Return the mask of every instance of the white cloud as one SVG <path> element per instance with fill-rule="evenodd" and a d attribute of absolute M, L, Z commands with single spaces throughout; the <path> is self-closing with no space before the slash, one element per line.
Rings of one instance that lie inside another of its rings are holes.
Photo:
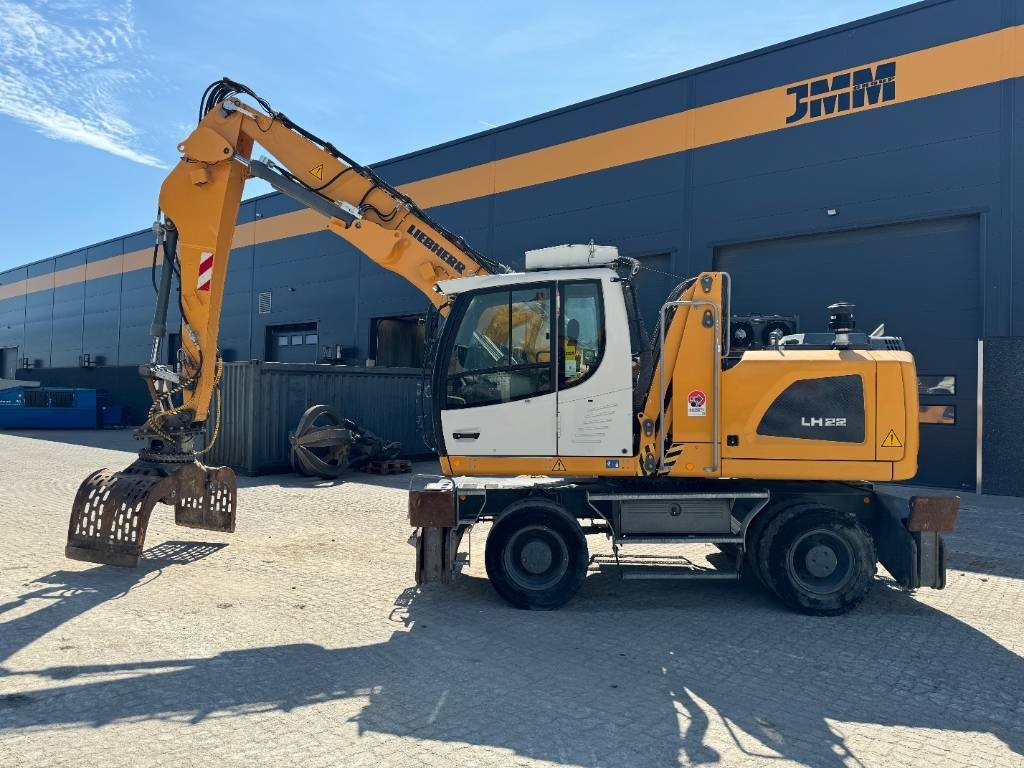
<path fill-rule="evenodd" d="M 165 166 L 158 158 L 141 150 L 141 133 L 128 121 L 120 95 L 146 74 L 138 65 L 142 58 L 140 34 L 134 26 L 132 0 L 105 3 L 100 0 L 38 0 L 31 2 L 0 0 L 0 112 L 27 124 L 49 138 L 84 144 L 132 161 L 155 167 Z"/>

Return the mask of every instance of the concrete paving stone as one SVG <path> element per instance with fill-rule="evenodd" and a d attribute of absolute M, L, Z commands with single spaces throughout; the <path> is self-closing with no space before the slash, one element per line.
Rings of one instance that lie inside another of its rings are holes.
<path fill-rule="evenodd" d="M 827 620 L 794 615 L 751 584 L 628 583 L 595 568 L 574 600 L 557 613 L 521 613 L 504 605 L 487 583 L 482 561 L 487 525 L 473 532 L 471 563 L 456 584 L 415 589 L 405 510 L 408 476 L 371 477 L 360 473 L 333 484 L 288 475 L 240 479 L 238 531 L 231 535 L 177 528 L 167 507 L 154 512 L 140 568 L 128 570 L 67 561 L 62 556 L 70 505 L 81 478 L 103 466 L 119 468 L 131 463 L 134 447 L 126 432 L 0 433 L 0 765 L 5 766 L 418 766 L 652 766 L 706 764 L 729 766 L 1024 766 L 1024 502 L 965 494 L 959 530 L 949 537 L 950 566 L 947 590 L 905 594 L 881 571 L 868 600 L 850 615 Z M 591 554 L 611 554 L 605 540 L 590 536 Z"/>

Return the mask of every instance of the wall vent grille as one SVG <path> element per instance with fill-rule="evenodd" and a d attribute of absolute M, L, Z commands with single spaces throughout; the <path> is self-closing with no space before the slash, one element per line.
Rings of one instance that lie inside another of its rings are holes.
<path fill-rule="evenodd" d="M 271 313 L 272 304 L 272 293 L 268 291 L 259 293 L 258 300 L 258 313 L 262 315 Z"/>

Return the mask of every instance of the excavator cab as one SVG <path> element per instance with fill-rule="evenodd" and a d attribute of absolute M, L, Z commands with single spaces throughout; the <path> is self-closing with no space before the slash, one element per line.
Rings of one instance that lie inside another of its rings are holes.
<path fill-rule="evenodd" d="M 634 434 L 632 345 L 623 274 L 628 275 L 633 263 L 619 258 L 615 248 L 574 244 L 526 253 L 526 270 L 521 273 L 443 281 L 437 287 L 452 302 L 433 365 L 434 423 L 437 448 L 454 473 L 537 474 L 551 471 L 558 458 L 596 463 L 596 457 L 617 456 L 624 467 L 633 454 Z"/>

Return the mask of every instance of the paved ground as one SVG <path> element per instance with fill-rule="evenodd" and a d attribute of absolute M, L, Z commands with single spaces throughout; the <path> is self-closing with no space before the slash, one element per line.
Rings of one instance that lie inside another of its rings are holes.
<path fill-rule="evenodd" d="M 555 613 L 518 612 L 500 603 L 483 577 L 481 533 L 473 537 L 473 564 L 456 587 L 413 589 L 413 554 L 404 515 L 406 477 L 376 480 L 360 476 L 337 486 L 282 475 L 247 483 L 240 495 L 239 533 L 231 536 L 175 528 L 167 508 L 153 514 L 144 564 L 132 571 L 65 561 L 62 552 L 70 503 L 80 479 L 99 466 L 121 467 L 131 461 L 125 432 L 21 436 L 0 432 L 0 765 L 4 766 L 505 765 L 658 766 L 699 763 L 728 765 L 1024 765 L 1024 505 L 1015 500 L 970 498 L 951 546 L 953 566 L 946 591 L 904 595 L 881 578 L 866 603 L 851 615 L 828 620 L 796 616 L 748 584 L 645 584 L 594 573 L 571 605 Z"/>

